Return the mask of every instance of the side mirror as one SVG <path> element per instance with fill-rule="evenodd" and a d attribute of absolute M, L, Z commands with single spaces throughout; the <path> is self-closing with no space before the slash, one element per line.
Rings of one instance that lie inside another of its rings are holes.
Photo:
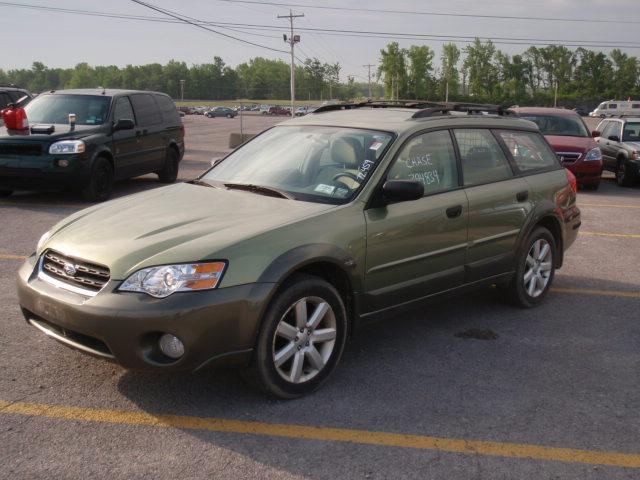
<path fill-rule="evenodd" d="M 114 133 L 115 131 L 126 130 L 130 130 L 134 129 L 135 125 L 134 121 L 130 119 L 119 119 L 118 121 L 114 123 L 112 131 L 113 129 Z"/>
<path fill-rule="evenodd" d="M 215 166 L 223 160 L 223 158 L 221 157 L 215 157 L 211 159 L 210 162 L 211 167 L 213 167 Z"/>
<path fill-rule="evenodd" d="M 620 142 L 620 137 L 616 135 L 612 135 L 607 138 L 611 141 L 617 142 Z"/>
<path fill-rule="evenodd" d="M 595 138 L 596 138 L 601 136 L 601 132 L 596 130 L 592 131 L 592 137 Z"/>
<path fill-rule="evenodd" d="M 422 198 L 424 194 L 424 187 L 423 183 L 417 181 L 399 180 L 390 180 L 385 182 L 382 188 L 382 192 L 385 200 L 397 202 L 416 200 Z"/>

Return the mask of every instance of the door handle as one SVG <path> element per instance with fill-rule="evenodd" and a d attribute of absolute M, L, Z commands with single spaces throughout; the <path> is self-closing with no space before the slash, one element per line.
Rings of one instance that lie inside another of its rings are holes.
<path fill-rule="evenodd" d="M 518 202 L 523 202 L 527 200 L 529 196 L 529 192 L 527 191 L 521 191 L 523 192 L 519 192 L 516 194 L 516 198 Z"/>
<path fill-rule="evenodd" d="M 461 215 L 462 211 L 462 207 L 463 206 L 460 205 L 452 207 L 446 209 L 446 214 L 448 218 L 455 218 Z"/>

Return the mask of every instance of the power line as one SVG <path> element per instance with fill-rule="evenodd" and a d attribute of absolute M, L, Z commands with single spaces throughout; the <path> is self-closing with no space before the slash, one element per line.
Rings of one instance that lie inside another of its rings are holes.
<path fill-rule="evenodd" d="M 256 4 L 278 6 L 310 8 L 315 9 L 359 12 L 392 14 L 413 15 L 438 16 L 453 17 L 483 18 L 517 20 L 542 21 L 592 23 L 640 24 L 640 21 L 626 20 L 600 19 L 574 18 L 540 17 L 476 14 L 466 14 L 442 12 L 402 10 L 379 9 L 350 7 L 344 7 L 320 5 L 313 5 L 294 3 L 249 0 L 217 0 L 229 3 L 252 4 Z"/>
<path fill-rule="evenodd" d="M 611 41 L 527 38 L 444 35 L 386 32 L 300 27 L 299 30 L 318 35 L 340 36 L 368 38 L 414 40 L 459 43 L 466 44 L 471 43 L 477 38 L 484 40 L 490 40 L 495 44 L 518 45 L 561 45 L 575 47 L 598 48 L 622 48 L 635 49 L 640 48 L 640 43 L 620 40 Z M 215 22 L 199 20 L 191 22 L 175 17 L 171 18 L 151 17 L 103 12 L 67 9 L 15 3 L 11 2 L 0 2 L 0 6 L 14 7 L 81 15 L 176 24 L 183 23 L 188 23 L 220 35 L 227 36 L 238 41 L 282 53 L 289 53 L 287 52 L 251 42 L 203 27 L 210 24 L 219 28 L 226 28 L 235 27 L 240 29 L 261 30 L 277 30 L 282 27 L 274 25 L 252 24 L 233 22 Z"/>
<path fill-rule="evenodd" d="M 133 2 L 150 9 L 174 18 L 183 22 L 194 26 L 215 34 L 220 35 L 247 44 L 272 51 L 283 53 L 288 53 L 288 52 L 263 45 L 246 40 L 230 35 L 214 30 L 203 25 L 189 20 L 188 17 L 181 17 L 169 11 L 165 10 L 140 0 L 130 0 Z"/>

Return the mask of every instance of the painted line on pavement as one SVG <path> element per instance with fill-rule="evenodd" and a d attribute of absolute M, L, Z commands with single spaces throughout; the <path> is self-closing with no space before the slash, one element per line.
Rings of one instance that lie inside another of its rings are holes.
<path fill-rule="evenodd" d="M 631 468 L 640 468 L 640 454 L 585 450 L 529 444 L 473 440 L 338 428 L 271 423 L 176 415 L 156 414 L 128 411 L 86 408 L 58 405 L 0 401 L 0 413 L 78 421 L 166 428 L 188 429 L 262 436 L 312 440 L 428 450 L 464 454 L 552 461 Z"/>
<path fill-rule="evenodd" d="M 596 232 L 580 231 L 579 233 L 580 235 L 595 236 L 611 237 L 624 238 L 640 238 L 640 234 L 630 234 L 614 233 L 600 232 Z"/>
<path fill-rule="evenodd" d="M 579 208 L 584 206 L 587 207 L 604 207 L 617 208 L 621 208 L 640 209 L 640 205 L 627 205 L 607 204 L 603 204 L 583 203 L 578 203 Z"/>
<path fill-rule="evenodd" d="M 640 292 L 636 291 L 608 290 L 593 289 L 583 288 L 572 288 L 552 287 L 551 292 L 559 293 L 572 294 L 588 295 L 597 296 L 604 296 L 628 298 L 640 298 Z"/>
<path fill-rule="evenodd" d="M 23 260 L 27 258 L 27 256 L 23 255 L 4 254 L 0 253 L 0 260 Z"/>

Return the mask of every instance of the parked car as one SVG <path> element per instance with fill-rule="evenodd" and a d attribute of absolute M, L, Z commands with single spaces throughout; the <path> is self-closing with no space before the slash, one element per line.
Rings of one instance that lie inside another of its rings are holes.
<path fill-rule="evenodd" d="M 200 106 L 196 107 L 193 107 L 192 113 L 195 115 L 205 115 L 209 110 L 209 108 L 204 106 Z"/>
<path fill-rule="evenodd" d="M 271 105 L 260 105 L 259 110 L 261 114 L 268 114 L 271 107 Z"/>
<path fill-rule="evenodd" d="M 284 107 L 280 106 L 273 106 L 269 108 L 268 113 L 270 115 L 291 115 L 291 114 L 290 110 Z"/>
<path fill-rule="evenodd" d="M 194 181 L 143 192 L 71 215 L 42 236 L 35 251 L 19 269 L 18 296 L 23 315 L 32 326 L 66 345 L 137 370 L 176 371 L 226 364 L 242 366 L 253 383 L 272 395 L 284 398 L 301 396 L 319 387 L 337 366 L 349 336 L 367 322 L 423 304 L 434 295 L 497 284 L 505 298 L 522 307 L 533 307 L 543 302 L 566 251 L 576 239 L 581 220 L 576 203 L 575 177 L 563 167 L 533 122 L 496 115 L 462 115 L 437 109 L 368 108 L 354 104 L 351 110 L 327 111 L 285 122 L 245 143 Z"/>
<path fill-rule="evenodd" d="M 178 108 L 178 111 L 186 115 L 193 115 L 194 113 L 194 108 L 189 106 L 180 106 L 176 108 Z"/>
<path fill-rule="evenodd" d="M 316 107 L 304 106 L 300 106 L 298 107 L 297 107 L 295 112 L 295 116 L 302 116 L 306 115 L 315 111 Z"/>
<path fill-rule="evenodd" d="M 211 118 L 220 117 L 233 118 L 237 116 L 237 112 L 230 108 L 224 107 L 214 107 L 205 114 L 206 117 Z"/>
<path fill-rule="evenodd" d="M 593 111 L 589 113 L 589 116 L 603 118 L 607 117 L 624 115 L 633 116 L 640 116 L 640 101 L 610 100 L 599 104 Z"/>
<path fill-rule="evenodd" d="M 184 128 L 175 105 L 169 96 L 157 92 L 93 89 L 63 90 L 41 94 L 25 107 L 30 127 L 27 131 L 7 131 L 5 127 L 0 128 L 0 195 L 5 196 L 16 190 L 80 189 L 88 201 L 103 201 L 110 197 L 114 181 L 156 172 L 161 182 L 171 183 L 176 180 L 180 161 L 184 152 Z"/>
<path fill-rule="evenodd" d="M 603 155 L 604 169 L 615 173 L 617 183 L 622 186 L 632 186 L 640 177 L 640 116 L 634 117 L 613 118 L 604 120 L 598 125 L 594 135 Z"/>
<path fill-rule="evenodd" d="M 582 119 L 575 111 L 558 108 L 524 107 L 513 108 L 520 116 L 537 124 L 543 134 L 549 142 L 564 167 L 570 170 L 575 175 L 580 186 L 596 191 L 600 185 L 603 168 L 603 161 L 601 151 L 588 128 Z"/>
<path fill-rule="evenodd" d="M 28 91 L 12 84 L 6 85 L 0 84 L 0 111 L 10 104 L 13 104 L 17 106 L 25 106 L 33 97 Z"/>

